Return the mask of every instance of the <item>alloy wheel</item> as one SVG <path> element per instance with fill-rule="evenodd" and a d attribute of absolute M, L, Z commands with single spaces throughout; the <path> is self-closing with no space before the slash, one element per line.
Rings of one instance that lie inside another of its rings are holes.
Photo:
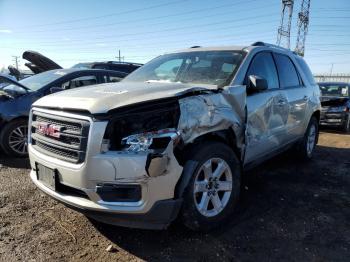
<path fill-rule="evenodd" d="M 229 201 L 232 191 L 232 175 L 231 170 L 228 164 L 223 159 L 219 158 L 212 158 L 208 160 L 199 168 L 195 178 L 193 194 L 194 199 L 197 210 L 205 217 L 212 217 L 218 215 L 225 208 Z"/>
<path fill-rule="evenodd" d="M 28 126 L 24 125 L 17 127 L 10 132 L 8 140 L 9 146 L 11 149 L 12 150 L 18 154 L 23 155 L 25 155 L 27 152 L 28 129 Z"/>

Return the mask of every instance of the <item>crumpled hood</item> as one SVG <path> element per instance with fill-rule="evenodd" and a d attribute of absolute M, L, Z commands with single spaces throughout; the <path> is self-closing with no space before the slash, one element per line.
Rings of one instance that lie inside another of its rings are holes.
<path fill-rule="evenodd" d="M 100 113 L 106 113 L 110 110 L 132 104 L 147 101 L 176 96 L 191 90 L 208 89 L 215 90 L 218 88 L 213 85 L 200 85 L 175 83 L 145 82 L 121 82 L 117 83 L 112 83 L 83 87 L 61 92 L 43 97 L 34 103 L 33 106 L 45 107 L 49 108 L 72 109 L 86 110 L 93 114 Z"/>

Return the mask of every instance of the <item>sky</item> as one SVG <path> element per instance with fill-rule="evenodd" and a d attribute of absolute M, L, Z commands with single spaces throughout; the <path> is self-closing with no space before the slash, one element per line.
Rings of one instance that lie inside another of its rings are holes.
<path fill-rule="evenodd" d="M 81 62 L 118 60 L 118 53 L 120 49 L 122 58 L 126 61 L 145 63 L 151 59 L 166 52 L 193 46 L 249 45 L 257 40 L 275 44 L 281 16 L 281 0 L 155 0 L 151 1 L 143 0 L 97 0 L 0 0 L 0 69 L 13 63 L 13 56 L 21 56 L 25 50 L 32 50 L 42 53 L 64 67 L 69 67 Z M 314 73 L 350 73 L 350 0 L 311 0 L 309 32 L 306 37 L 305 58 Z M 291 48 L 294 49 L 296 44 L 298 14 L 302 0 L 295 0 L 292 23 Z M 20 67 L 24 68 L 25 60 L 20 59 Z"/>

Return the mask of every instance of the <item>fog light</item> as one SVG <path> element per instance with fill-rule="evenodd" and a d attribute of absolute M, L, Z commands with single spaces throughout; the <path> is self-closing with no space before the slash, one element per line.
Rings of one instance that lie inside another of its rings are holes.
<path fill-rule="evenodd" d="M 96 187 L 96 192 L 104 202 L 136 202 L 141 200 L 141 186 L 139 185 L 131 185 L 111 184 L 101 184 L 97 186 Z"/>

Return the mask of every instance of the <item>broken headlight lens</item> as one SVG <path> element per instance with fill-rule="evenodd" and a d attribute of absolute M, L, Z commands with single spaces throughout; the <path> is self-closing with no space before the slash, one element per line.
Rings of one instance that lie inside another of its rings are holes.
<path fill-rule="evenodd" d="M 157 131 L 131 135 L 122 139 L 122 144 L 124 147 L 123 151 L 133 152 L 137 153 L 138 152 L 153 152 L 157 149 L 165 149 L 171 140 L 176 141 L 179 137 L 179 133 L 174 129 L 163 129 Z"/>

